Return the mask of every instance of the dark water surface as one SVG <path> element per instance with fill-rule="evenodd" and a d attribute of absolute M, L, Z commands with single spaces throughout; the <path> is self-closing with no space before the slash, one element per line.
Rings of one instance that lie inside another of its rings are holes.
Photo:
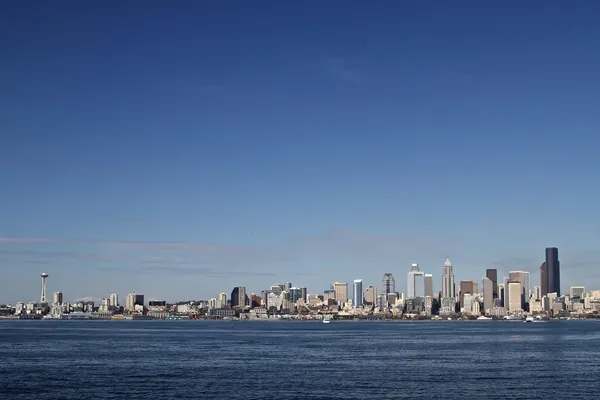
<path fill-rule="evenodd" d="M 0 399 L 128 399 L 384 399 L 405 398 L 418 399 L 511 398 L 534 399 L 600 399 L 600 321 L 569 321 L 538 323 L 495 321 L 449 322 L 334 322 L 330 324 L 303 322 L 135 321 L 0 321 Z"/>

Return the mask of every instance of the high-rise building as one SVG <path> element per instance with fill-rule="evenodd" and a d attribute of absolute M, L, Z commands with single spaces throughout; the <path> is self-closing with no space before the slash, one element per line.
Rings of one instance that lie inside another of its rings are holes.
<path fill-rule="evenodd" d="M 283 290 L 288 291 L 292 288 L 292 286 L 291 282 L 286 282 L 284 285 L 284 286 Z"/>
<path fill-rule="evenodd" d="M 354 280 L 353 287 L 353 307 L 358 308 L 362 307 L 364 302 L 363 295 L 362 279 L 358 279 Z"/>
<path fill-rule="evenodd" d="M 231 294 L 231 307 L 233 308 L 234 307 L 243 308 L 249 305 L 249 299 L 246 293 L 246 288 L 241 286 L 239 287 L 234 287 Z"/>
<path fill-rule="evenodd" d="M 291 287 L 287 293 L 287 298 L 290 302 L 295 303 L 300 299 L 302 298 L 302 290 L 301 288 Z"/>
<path fill-rule="evenodd" d="M 142 294 L 138 294 L 134 291 L 133 293 L 128 294 L 126 304 L 126 309 L 130 311 L 134 311 L 137 305 L 138 306 L 144 306 L 144 295 Z"/>
<path fill-rule="evenodd" d="M 483 295 L 483 306 L 485 311 L 493 307 L 494 295 L 495 291 L 497 296 L 497 290 L 498 289 L 494 290 L 495 286 L 493 280 L 487 276 L 482 279 Z"/>
<path fill-rule="evenodd" d="M 308 288 L 304 287 L 299 288 L 301 289 L 301 298 L 305 301 L 307 301 L 307 289 Z"/>
<path fill-rule="evenodd" d="M 221 307 L 226 307 L 227 303 L 227 293 L 223 292 L 219 294 L 218 300 L 220 301 L 221 305 Z"/>
<path fill-rule="evenodd" d="M 425 296 L 433 298 L 433 279 L 432 274 L 426 274 L 424 275 L 425 289 Z"/>
<path fill-rule="evenodd" d="M 521 283 L 521 285 L 523 292 L 521 295 L 522 303 L 528 302 L 530 295 L 530 273 L 526 271 L 509 271 L 509 282 L 517 282 Z"/>
<path fill-rule="evenodd" d="M 561 296 L 560 287 L 560 263 L 558 259 L 558 249 L 554 247 L 549 247 L 551 248 L 546 248 L 546 255 L 547 277 L 547 289 L 548 293 L 556 293 L 559 298 Z"/>
<path fill-rule="evenodd" d="M 109 296 L 110 306 L 115 307 L 119 307 L 119 301 L 118 294 L 114 293 Z"/>
<path fill-rule="evenodd" d="M 277 295 L 280 295 L 284 289 L 281 287 L 285 285 L 272 285 L 270 291 L 273 293 Z"/>
<path fill-rule="evenodd" d="M 370 305 L 374 305 L 376 303 L 377 299 L 377 291 L 375 286 L 369 285 L 371 286 L 368 286 L 365 292 L 365 302 Z"/>
<path fill-rule="evenodd" d="M 58 305 L 56 306 L 63 304 L 63 293 L 58 291 L 53 293 L 53 305 Z"/>
<path fill-rule="evenodd" d="M 335 282 L 333 285 L 333 289 L 335 292 L 335 298 L 338 303 L 338 304 L 347 303 L 348 299 L 348 287 L 347 283 Z"/>
<path fill-rule="evenodd" d="M 508 307 L 508 311 L 512 313 L 517 313 L 522 311 L 522 307 L 521 294 L 523 293 L 523 289 L 521 283 L 517 282 L 511 282 L 508 284 L 509 302 Z"/>
<path fill-rule="evenodd" d="M 461 281 L 460 284 L 460 297 L 459 301 L 460 303 L 460 307 L 463 308 L 464 306 L 464 298 L 465 294 L 469 294 L 473 295 L 475 292 L 475 287 L 476 283 L 473 281 Z"/>
<path fill-rule="evenodd" d="M 492 281 L 493 289 L 492 288 L 492 293 L 493 299 L 499 298 L 498 297 L 498 293 L 497 288 L 498 290 L 497 273 L 497 269 L 487 269 L 486 272 L 486 277 Z"/>
<path fill-rule="evenodd" d="M 40 275 L 42 279 L 42 288 L 40 301 L 42 304 L 47 303 L 47 299 L 46 292 L 47 294 L 46 287 L 46 282 L 49 275 L 47 273 L 43 273 Z"/>
<path fill-rule="evenodd" d="M 385 273 L 382 279 L 382 294 L 386 296 L 391 293 L 395 293 L 396 292 L 395 285 L 395 280 L 392 274 L 390 273 Z"/>
<path fill-rule="evenodd" d="M 448 258 L 442 266 L 442 298 L 456 298 L 455 292 L 454 275 L 453 266 L 450 260 Z"/>
<path fill-rule="evenodd" d="M 508 277 L 505 277 L 503 278 L 504 282 L 504 297 L 503 302 L 504 306 L 508 311 L 510 299 L 509 283 L 510 281 Z"/>
<path fill-rule="evenodd" d="M 408 274 L 407 281 L 407 298 L 425 297 L 425 287 L 424 274 L 419 268 L 418 264 L 412 264 L 411 269 Z"/>
<path fill-rule="evenodd" d="M 540 277 L 541 295 L 542 297 L 547 295 L 548 294 L 547 285 L 547 266 L 546 262 L 545 262 L 541 264 L 540 269 Z"/>
<path fill-rule="evenodd" d="M 501 305 L 502 304 L 504 304 L 505 294 L 505 290 L 504 283 L 500 283 L 498 286 L 498 293 Z"/>

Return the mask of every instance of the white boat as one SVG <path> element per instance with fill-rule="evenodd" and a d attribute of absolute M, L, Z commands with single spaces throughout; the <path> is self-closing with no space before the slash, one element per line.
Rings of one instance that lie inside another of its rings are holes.
<path fill-rule="evenodd" d="M 492 318 L 491 317 L 481 316 L 476 319 L 478 320 L 492 320 Z"/>
<path fill-rule="evenodd" d="M 528 316 L 525 320 L 524 322 L 534 322 L 534 318 L 532 316 Z"/>
<path fill-rule="evenodd" d="M 323 323 L 327 324 L 331 322 L 331 316 L 329 315 L 325 315 L 323 318 L 322 323 Z"/>

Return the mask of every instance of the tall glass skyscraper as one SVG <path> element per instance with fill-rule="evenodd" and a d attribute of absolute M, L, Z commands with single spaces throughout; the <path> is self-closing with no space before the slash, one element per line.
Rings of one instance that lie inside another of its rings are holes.
<path fill-rule="evenodd" d="M 498 298 L 498 288 L 497 273 L 497 269 L 487 269 L 486 272 L 486 277 L 490 280 L 492 281 L 492 299 L 494 299 Z"/>
<path fill-rule="evenodd" d="M 407 283 L 407 298 L 425 297 L 425 287 L 424 274 L 419 268 L 418 264 L 412 264 L 411 269 L 408 274 Z"/>
<path fill-rule="evenodd" d="M 546 263 L 545 261 L 547 272 L 547 293 L 555 293 L 559 296 L 561 296 L 560 287 L 560 264 L 558 258 L 558 249 L 554 247 L 546 248 Z"/>
<path fill-rule="evenodd" d="M 353 289 L 353 307 L 358 308 L 363 306 L 363 295 L 362 280 L 358 279 L 354 280 Z"/>
<path fill-rule="evenodd" d="M 385 273 L 382 279 L 382 293 L 380 294 L 383 294 L 387 297 L 388 294 L 397 292 L 396 291 L 395 286 L 395 280 L 392 274 L 390 273 Z"/>
<path fill-rule="evenodd" d="M 448 258 L 442 266 L 442 298 L 456 298 L 455 292 L 455 288 L 453 267 L 452 263 Z"/>

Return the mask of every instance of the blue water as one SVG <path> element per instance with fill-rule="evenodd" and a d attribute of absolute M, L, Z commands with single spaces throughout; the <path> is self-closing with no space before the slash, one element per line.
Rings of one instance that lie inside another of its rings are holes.
<path fill-rule="evenodd" d="M 520 322 L 493 321 L 449 322 L 337 322 L 322 324 L 317 322 L 125 321 L 2 321 L 0 325 L 0 399 L 128 399 L 379 399 L 469 399 L 473 398 L 546 399 L 597 399 L 600 388 L 600 321 L 566 321 L 528 324 Z"/>

